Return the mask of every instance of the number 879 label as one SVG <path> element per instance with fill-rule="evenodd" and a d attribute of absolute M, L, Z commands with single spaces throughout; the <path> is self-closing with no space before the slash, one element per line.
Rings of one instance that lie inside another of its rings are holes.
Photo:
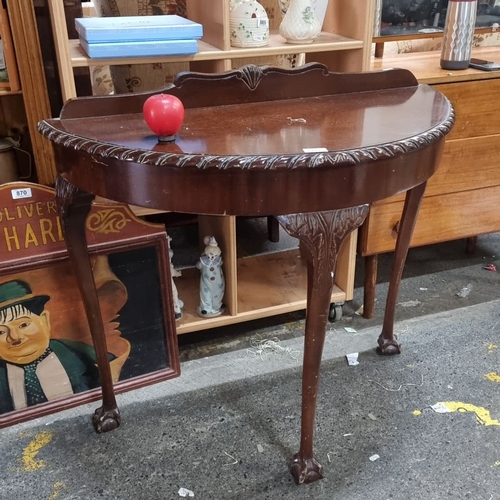
<path fill-rule="evenodd" d="M 17 199 L 30 198 L 32 197 L 32 193 L 31 188 L 21 188 L 19 189 L 15 189 L 11 190 L 12 197 L 14 200 Z"/>

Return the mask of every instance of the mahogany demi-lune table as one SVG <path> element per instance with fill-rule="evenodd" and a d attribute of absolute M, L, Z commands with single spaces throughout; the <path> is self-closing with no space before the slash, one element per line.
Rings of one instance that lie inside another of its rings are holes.
<path fill-rule="evenodd" d="M 338 252 L 343 240 L 364 221 L 371 203 L 406 191 L 406 200 L 399 230 L 382 331 L 378 341 L 378 352 L 387 355 L 399 354 L 400 347 L 393 333 L 395 305 L 408 247 L 427 180 L 437 170 L 446 135 L 453 126 L 454 112 L 447 98 L 427 85 L 420 85 L 410 72 L 400 69 L 354 74 L 329 73 L 324 65 L 313 63 L 294 70 L 249 66 L 222 74 L 179 73 L 173 85 L 161 91 L 181 98 L 186 110 L 184 122 L 173 143 L 159 144 L 143 120 L 142 106 L 152 93 L 77 98 L 67 102 L 58 118 L 40 122 L 39 131 L 53 142 L 57 163 L 56 198 L 70 257 L 77 277 L 97 353 L 104 401 L 92 419 L 98 432 L 114 429 L 120 422 L 110 373 L 105 337 L 86 246 L 85 221 L 94 196 L 148 208 L 195 214 L 247 216 L 276 216 L 284 230 L 300 240 L 301 251 L 307 262 L 307 308 L 302 387 L 302 412 L 300 450 L 292 460 L 291 471 L 298 483 L 311 482 L 322 477 L 321 466 L 313 457 L 313 431 L 321 360 Z"/>

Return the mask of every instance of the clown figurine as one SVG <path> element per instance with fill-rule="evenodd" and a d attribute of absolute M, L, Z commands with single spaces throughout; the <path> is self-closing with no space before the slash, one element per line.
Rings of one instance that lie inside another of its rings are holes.
<path fill-rule="evenodd" d="M 196 266 L 200 271 L 200 304 L 196 311 L 198 315 L 206 318 L 219 316 L 223 313 L 225 308 L 222 303 L 225 287 L 225 283 L 222 268 L 222 262 L 221 251 L 214 236 L 206 236 L 204 239 L 205 248 Z"/>
<path fill-rule="evenodd" d="M 171 238 L 172 237 L 168 236 L 169 248 L 169 258 L 170 262 L 171 278 L 173 301 L 175 317 L 175 320 L 178 320 L 182 318 L 182 310 L 184 306 L 183 301 L 179 297 L 177 288 L 173 279 L 175 277 L 179 277 L 183 274 L 173 266 L 172 260 L 173 256 L 173 252 L 170 246 Z"/>

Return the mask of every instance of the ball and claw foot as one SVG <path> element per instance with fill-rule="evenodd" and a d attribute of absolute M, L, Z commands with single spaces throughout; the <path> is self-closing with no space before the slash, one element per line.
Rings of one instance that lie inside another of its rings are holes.
<path fill-rule="evenodd" d="M 291 472 L 297 484 L 304 484 L 311 483 L 323 478 L 322 471 L 322 466 L 312 457 L 308 459 L 303 459 L 299 452 L 294 457 L 291 467 Z"/>
<path fill-rule="evenodd" d="M 94 426 L 97 433 L 102 433 L 111 431 L 119 427 L 121 420 L 120 414 L 118 408 L 112 409 L 113 410 L 104 411 L 103 407 L 97 408 L 92 418 L 92 422 Z"/>
<path fill-rule="evenodd" d="M 401 345 L 394 339 L 378 338 L 378 345 L 377 352 L 382 355 L 386 355 L 389 356 L 394 355 L 401 354 Z"/>

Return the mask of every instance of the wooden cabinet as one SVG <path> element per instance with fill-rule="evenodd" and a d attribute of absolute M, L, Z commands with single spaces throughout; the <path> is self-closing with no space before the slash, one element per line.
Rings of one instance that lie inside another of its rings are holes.
<path fill-rule="evenodd" d="M 331 71 L 363 71 L 369 68 L 374 6 L 374 0 L 330 0 L 322 33 L 312 44 L 289 44 L 275 31 L 271 32 L 269 45 L 258 48 L 234 48 L 230 46 L 229 25 L 229 0 L 187 0 L 187 17 L 202 24 L 204 29 L 204 37 L 199 43 L 199 52 L 193 56 L 104 59 L 89 59 L 77 40 L 69 40 L 64 19 L 63 0 L 49 0 L 63 96 L 65 100 L 76 96 L 73 69 L 79 67 L 88 67 L 101 64 L 118 65 L 128 64 L 188 62 L 190 70 L 206 72 L 225 71 L 248 63 L 265 64 L 266 58 L 298 52 L 306 62 L 315 61 L 325 63 Z M 223 316 L 207 319 L 197 317 L 199 274 L 198 269 L 184 270 L 181 278 L 176 279 L 179 295 L 185 303 L 184 316 L 178 323 L 178 334 L 304 309 L 306 301 L 306 267 L 298 249 L 284 252 L 238 259 L 236 249 L 236 221 L 234 217 L 215 217 L 199 216 L 199 236 L 214 234 L 223 252 L 226 283 L 225 303 L 228 309 Z M 356 237 L 354 233 L 345 244 L 337 266 L 336 284 L 332 297 L 332 303 L 342 303 L 353 298 Z"/>
<path fill-rule="evenodd" d="M 500 230 L 500 170 L 499 166 L 500 150 L 500 115 L 497 104 L 500 91 L 500 72 L 488 72 L 471 69 L 452 72 L 440 69 L 439 62 L 440 52 L 406 54 L 375 60 L 370 69 L 382 69 L 392 67 L 403 67 L 412 71 L 421 83 L 427 83 L 447 96 L 455 107 L 456 119 L 454 127 L 447 139 L 439 169 L 429 181 L 411 242 L 411 247 L 470 237 Z M 374 204 L 365 223 L 360 232 L 360 251 L 362 255 L 371 259 L 365 279 L 365 309 L 368 317 L 373 308 L 374 286 L 376 279 L 376 255 L 394 250 L 399 222 L 405 198 L 401 195 Z M 473 56 L 489 60 L 500 60 L 500 47 L 475 49 Z"/>

